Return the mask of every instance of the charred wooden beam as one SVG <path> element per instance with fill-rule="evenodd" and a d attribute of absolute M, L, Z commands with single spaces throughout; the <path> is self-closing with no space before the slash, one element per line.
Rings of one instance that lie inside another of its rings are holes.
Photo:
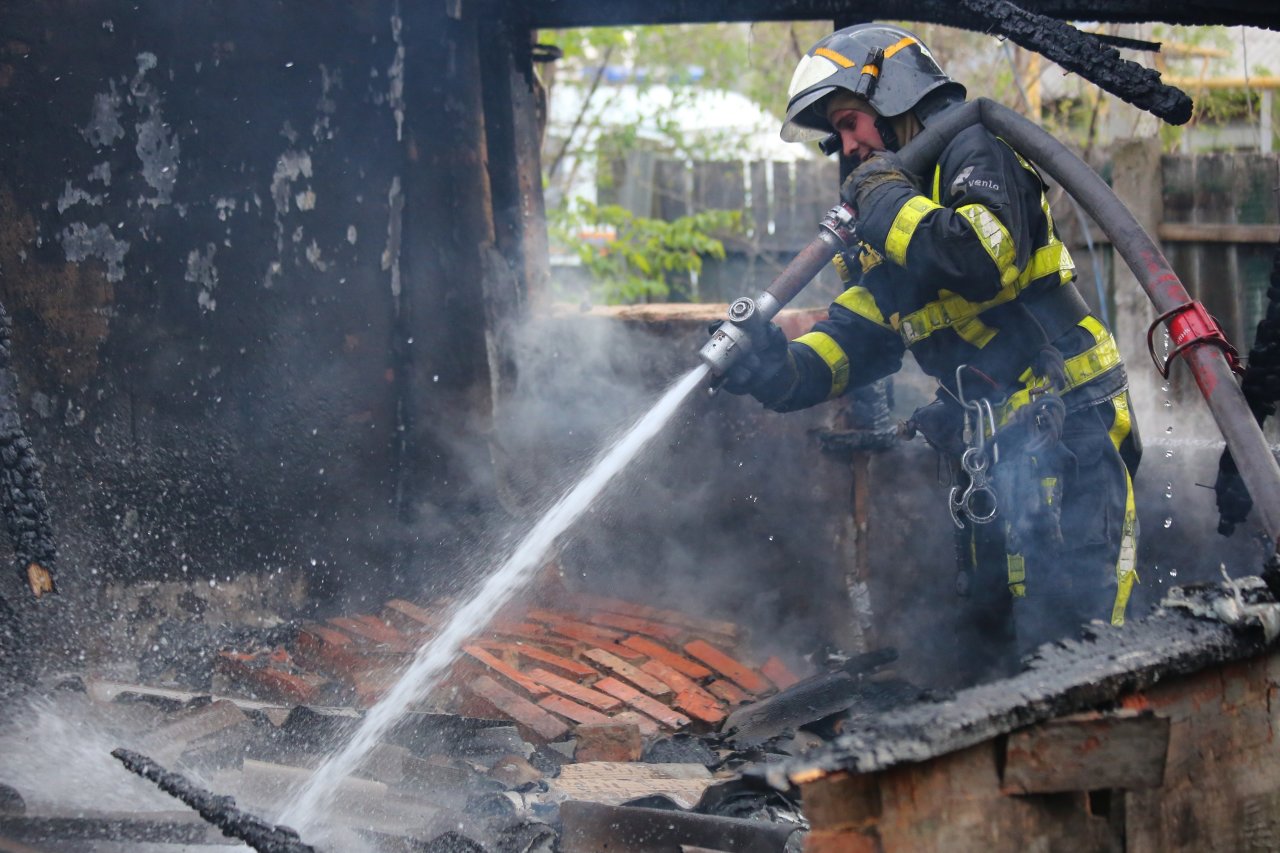
<path fill-rule="evenodd" d="M 17 378 L 12 369 L 12 322 L 7 311 L 0 304 L 0 501 L 13 548 L 18 571 L 36 598 L 55 591 L 51 569 L 57 554 L 40 467 L 32 444 L 22 424 L 17 399 Z"/>
<path fill-rule="evenodd" d="M 523 9 L 532 27 L 562 27 L 692 23 L 709 23 L 725 21 L 856 20 L 880 20 L 886 15 L 885 4 L 866 0 L 655 0 L 643 3 L 599 3 L 594 0 L 533 0 Z M 1267 5 L 1238 0 L 1222 3 L 1194 0 L 1179 2 L 1157 2 L 1153 0 L 1028 0 L 1025 8 L 1060 19 L 1124 23 L 1155 21 L 1187 25 L 1210 24 L 1275 27 L 1274 14 Z M 941 0 L 914 0 L 894 6 L 894 19 L 949 24 L 956 4 Z"/>
<path fill-rule="evenodd" d="M 1067 23 L 1024 9 L 1006 0 L 961 0 L 960 6 L 974 16 L 974 21 L 961 25 L 977 30 L 976 22 L 986 21 L 985 30 L 1008 38 L 1023 47 L 1037 52 L 1127 102 L 1176 125 L 1188 122 L 1192 113 L 1192 99 L 1180 90 L 1162 83 L 1158 72 L 1122 58 L 1117 49 Z"/>
<path fill-rule="evenodd" d="M 203 819 L 220 829 L 227 836 L 239 839 L 260 853 L 315 853 L 315 848 L 302 842 L 296 832 L 290 828 L 271 824 L 238 808 L 233 797 L 214 794 L 193 784 L 180 774 L 167 770 L 146 756 L 119 747 L 111 754 L 133 773 L 154 783 L 162 790 L 193 808 Z"/>
<path fill-rule="evenodd" d="M 1280 605 L 1274 604 L 1260 578 L 1246 578 L 1231 586 L 1178 589 L 1150 617 L 1121 629 L 1086 629 L 1083 637 L 1042 646 L 1023 672 L 1013 677 L 963 690 L 947 701 L 919 701 L 879 713 L 865 714 L 847 721 L 844 734 L 818 753 L 784 764 L 785 770 L 766 771 L 775 784 L 803 784 L 837 773 L 869 773 L 945 755 L 1038 722 L 1103 706 L 1122 696 L 1176 676 L 1193 674 L 1207 667 L 1250 658 L 1276 646 L 1276 624 L 1280 622 Z"/>

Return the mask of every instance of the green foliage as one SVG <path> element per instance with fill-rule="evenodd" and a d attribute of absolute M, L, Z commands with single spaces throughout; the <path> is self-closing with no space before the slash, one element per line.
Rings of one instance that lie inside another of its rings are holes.
<path fill-rule="evenodd" d="M 742 233 L 744 217 L 740 211 L 710 210 L 668 221 L 636 216 L 620 206 L 599 206 L 580 200 L 573 211 L 561 210 L 552 215 L 552 235 L 574 251 L 594 279 L 593 298 L 611 304 L 664 300 L 670 297 L 687 300 L 693 297 L 691 284 L 701 270 L 704 257 L 724 260 L 725 250 L 722 241 L 710 235 Z M 610 229 L 615 236 L 607 243 L 582 237 L 587 229 L 598 230 Z"/>

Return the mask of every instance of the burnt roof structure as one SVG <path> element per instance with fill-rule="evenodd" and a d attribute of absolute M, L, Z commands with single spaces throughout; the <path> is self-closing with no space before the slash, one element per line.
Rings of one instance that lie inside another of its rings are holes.
<path fill-rule="evenodd" d="M 818 752 L 771 770 L 774 784 L 801 784 L 836 772 L 871 773 L 942 756 L 1039 722 L 1075 713 L 1115 707 L 1121 697 L 1165 681 L 1227 663 L 1254 658 L 1275 647 L 1280 624 L 1280 604 L 1275 604 L 1261 579 L 1249 578 L 1225 585 L 1178 588 L 1148 617 L 1119 631 L 1100 626 L 1079 638 L 1044 645 L 1019 675 L 963 690 L 941 701 L 930 696 L 886 711 L 856 714 L 847 721 L 840 736 Z"/>
<path fill-rule="evenodd" d="M 630 2 L 597 3 L 590 0 L 537 0 L 509 5 L 521 7 L 531 25 L 537 27 L 557 27 L 695 23 L 733 21 L 838 20 L 845 19 L 871 20 L 886 17 L 885 5 L 865 0 L 714 0 L 658 0 L 646 3 Z M 1277 27 L 1275 13 L 1262 4 L 1238 0 L 1229 3 L 1185 2 L 1158 3 L 1147 0 L 1028 0 L 1018 5 L 1029 11 L 1064 20 L 1083 20 L 1124 23 L 1159 22 L 1192 25 L 1216 24 Z M 942 0 L 912 0 L 894 5 L 891 15 L 896 19 L 934 22 L 985 30 L 967 2 L 955 3 Z"/>

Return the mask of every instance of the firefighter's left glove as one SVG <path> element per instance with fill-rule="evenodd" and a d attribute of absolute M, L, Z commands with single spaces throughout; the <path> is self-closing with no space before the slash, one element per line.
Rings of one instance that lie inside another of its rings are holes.
<path fill-rule="evenodd" d="M 777 325 L 770 323 L 765 328 L 760 340 L 753 340 L 752 349 L 740 358 L 728 371 L 722 386 L 724 390 L 737 395 L 751 395 L 769 409 L 779 407 L 790 397 L 797 383 L 798 371 L 785 334 Z"/>
<path fill-rule="evenodd" d="M 841 187 L 841 199 L 853 207 L 857 216 L 859 238 L 881 253 L 885 252 L 885 243 L 894 220 L 904 204 L 919 193 L 896 153 L 883 151 L 871 156 L 852 172 Z"/>

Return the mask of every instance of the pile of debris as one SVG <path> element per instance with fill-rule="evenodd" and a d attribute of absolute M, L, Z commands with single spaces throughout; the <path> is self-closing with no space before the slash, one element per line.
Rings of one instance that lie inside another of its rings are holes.
<path fill-rule="evenodd" d="M 794 685 L 800 678 L 775 654 L 757 669 L 739 659 L 742 631 L 735 624 L 598 596 L 561 595 L 559 610 L 521 607 L 503 612 L 463 645 L 462 655 L 451 674 L 425 704 L 436 709 L 512 720 L 531 743 L 562 741 L 583 724 L 630 723 L 643 738 L 685 730 L 704 732 L 721 723 L 732 708 Z M 449 601 L 424 606 L 396 598 L 386 603 L 380 614 L 357 614 L 301 625 L 290 643 L 267 648 L 223 650 L 215 661 L 229 691 L 268 702 L 370 706 L 382 695 L 417 648 L 429 639 L 448 615 Z"/>
<path fill-rule="evenodd" d="M 68 680 L 57 693 L 59 703 L 79 704 L 82 716 L 111 726 L 118 759 L 254 849 L 433 850 L 438 851 L 797 850 L 806 825 L 797 804 L 754 778 L 743 780 L 737 768 L 764 760 L 782 760 L 820 742 L 789 729 L 806 720 L 792 715 L 761 737 L 751 713 L 808 684 L 775 654 L 756 667 L 745 661 L 748 638 L 735 624 L 603 597 L 557 591 L 554 607 L 524 606 L 503 612 L 466 642 L 453 669 L 432 694 L 389 733 L 340 792 L 317 839 L 299 838 L 272 824 L 326 753 L 346 741 L 401 668 L 448 616 L 450 602 L 388 601 L 379 613 L 350 615 L 263 632 L 256 643 L 246 631 L 211 657 L 212 677 L 187 672 L 184 677 L 211 685 L 208 693 L 94 678 Z M 0 815 L 0 841 L 47 844 L 41 850 L 94 849 L 94 843 L 217 844 L 227 840 L 188 812 L 66 810 L 28 796 L 14 784 L 9 808 Z M 736 743 L 730 731 L 739 725 L 754 732 L 749 742 Z"/>

